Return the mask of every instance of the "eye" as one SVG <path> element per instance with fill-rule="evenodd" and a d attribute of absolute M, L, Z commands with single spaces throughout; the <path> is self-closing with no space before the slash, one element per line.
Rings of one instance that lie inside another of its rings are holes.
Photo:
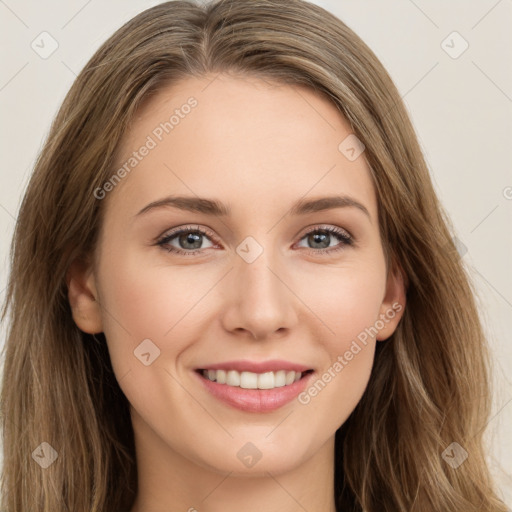
<path fill-rule="evenodd" d="M 312 248 L 306 247 L 309 253 L 314 255 L 323 254 L 329 254 L 343 249 L 354 244 L 354 239 L 348 232 L 340 228 L 332 226 L 321 227 L 317 226 L 308 231 L 301 239 L 301 241 L 306 239 L 306 243 L 312 244 Z M 329 244 L 333 241 L 336 237 L 339 241 L 339 243 L 332 246 Z"/>
<path fill-rule="evenodd" d="M 200 252 L 206 247 L 201 247 L 203 242 L 203 238 L 212 239 L 216 239 L 212 233 L 197 226 L 186 226 L 175 230 L 161 238 L 156 243 L 168 252 L 188 256 L 192 256 Z M 306 250 L 311 254 L 315 255 L 332 253 L 354 244 L 354 239 L 348 232 L 340 228 L 332 226 L 317 226 L 307 231 L 300 241 L 306 239 L 306 243 L 312 244 L 312 247 L 306 247 Z M 330 242 L 337 238 L 339 242 L 332 247 Z M 172 242 L 178 243 L 178 247 L 174 246 Z"/>
<path fill-rule="evenodd" d="M 157 245 L 161 246 L 169 252 L 187 256 L 193 255 L 200 251 L 203 237 L 211 238 L 214 235 L 196 226 L 185 226 L 187 227 L 180 228 L 166 235 L 157 242 Z M 179 246 L 183 246 L 184 250 L 180 247 L 176 247 L 170 244 L 176 238 Z"/>

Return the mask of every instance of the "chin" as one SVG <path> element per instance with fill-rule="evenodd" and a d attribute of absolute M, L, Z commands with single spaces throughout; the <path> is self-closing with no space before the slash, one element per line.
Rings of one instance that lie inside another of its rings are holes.
<path fill-rule="evenodd" d="M 219 446 L 219 450 L 212 450 L 205 447 L 205 451 L 196 454 L 195 460 L 206 469 L 223 474 L 230 473 L 234 476 L 247 477 L 261 477 L 266 476 L 270 473 L 276 475 L 290 471 L 301 464 L 310 456 L 298 448 L 304 448 L 304 443 L 297 441 L 287 446 L 280 439 L 271 441 L 263 436 L 255 436 L 251 437 L 246 437 L 244 441 L 230 439 L 226 444 Z M 211 452 L 205 457 L 206 451 Z"/>

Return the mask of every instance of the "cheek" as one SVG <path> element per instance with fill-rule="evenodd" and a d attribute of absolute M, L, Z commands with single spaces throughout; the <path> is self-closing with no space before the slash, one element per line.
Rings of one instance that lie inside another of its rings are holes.
<path fill-rule="evenodd" d="M 103 307 L 103 325 L 113 369 L 121 389 L 137 413 L 144 418 L 164 419 L 167 436 L 178 438 L 184 434 L 180 430 L 180 423 L 175 424 L 168 421 L 170 410 L 187 400 L 186 393 L 176 380 L 182 353 L 197 339 L 197 324 L 194 306 L 208 290 L 210 280 L 197 277 L 192 270 L 178 269 L 174 271 L 164 266 L 158 267 L 128 257 L 104 264 L 100 277 Z M 200 415 L 202 410 L 195 410 L 196 415 Z"/>
<path fill-rule="evenodd" d="M 299 398 L 299 403 L 306 406 L 311 416 L 311 421 L 318 428 L 325 427 L 327 422 L 330 429 L 336 429 L 346 420 L 361 398 L 368 383 L 373 363 L 376 342 L 375 338 L 379 312 L 385 289 L 385 265 L 377 265 L 358 268 L 328 269 L 317 272 L 315 276 L 315 285 L 308 297 L 308 305 L 321 322 L 320 327 L 322 348 L 324 349 L 325 363 L 314 380 Z M 327 418 L 325 412 L 330 411 Z"/>
<path fill-rule="evenodd" d="M 134 258 L 126 258 L 106 261 L 101 270 L 101 294 L 104 332 L 108 343 L 113 366 L 120 374 L 141 365 L 135 357 L 142 341 L 150 348 L 151 356 L 158 354 L 160 364 L 165 358 L 171 365 L 182 348 L 180 340 L 186 343 L 186 336 L 176 336 L 176 332 L 181 331 L 190 323 L 189 318 L 191 306 L 199 301 L 204 291 L 191 285 L 192 274 L 187 276 L 179 272 L 170 273 L 169 268 L 150 266 Z"/>
<path fill-rule="evenodd" d="M 306 274 L 301 274 L 300 280 L 301 296 L 306 298 L 305 303 L 318 319 L 324 344 L 331 356 L 344 352 L 351 341 L 355 339 L 362 333 L 374 326 L 379 317 L 379 313 L 385 291 L 385 264 L 371 264 L 358 263 L 338 268 L 317 268 L 313 277 L 306 278 Z"/>
<path fill-rule="evenodd" d="M 364 393 L 370 378 L 375 349 L 375 341 L 370 340 L 365 343 L 356 341 L 338 347 L 340 354 L 334 356 L 329 366 L 325 368 L 310 382 L 308 386 L 298 397 L 298 401 L 306 412 L 308 430 L 312 432 L 335 432 L 347 419 L 356 407 Z"/>

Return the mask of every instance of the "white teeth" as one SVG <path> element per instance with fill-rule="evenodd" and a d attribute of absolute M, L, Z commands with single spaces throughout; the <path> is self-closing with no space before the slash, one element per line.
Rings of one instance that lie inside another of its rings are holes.
<path fill-rule="evenodd" d="M 290 371 L 286 373 L 285 385 L 289 385 L 293 383 L 295 380 L 295 372 L 291 371 Z M 301 375 L 299 372 L 299 379 Z"/>
<path fill-rule="evenodd" d="M 240 374 L 240 386 L 241 388 L 250 389 L 256 389 L 258 386 L 258 375 L 254 373 L 245 371 Z"/>
<path fill-rule="evenodd" d="M 275 372 L 256 373 L 247 371 L 241 372 L 233 370 L 226 371 L 224 370 L 203 370 L 202 373 L 204 377 L 221 384 L 226 384 L 230 386 L 239 387 L 246 389 L 272 389 L 289 385 L 299 380 L 302 376 L 302 372 L 288 371 L 282 370 Z"/>
<path fill-rule="evenodd" d="M 226 384 L 232 386 L 240 386 L 240 373 L 236 371 L 232 370 L 231 370 L 227 372 L 226 380 Z"/>
<path fill-rule="evenodd" d="M 226 371 L 224 370 L 217 370 L 216 373 L 216 380 L 218 383 L 225 384 L 226 382 L 226 376 L 227 378 Z M 215 381 L 215 378 L 214 379 Z"/>
<path fill-rule="evenodd" d="M 273 372 L 267 372 L 258 375 L 258 389 L 273 389 L 275 386 L 275 376 Z"/>
<path fill-rule="evenodd" d="M 283 370 L 275 372 L 275 379 L 274 386 L 277 387 L 282 387 L 285 385 L 286 379 L 286 372 Z"/>

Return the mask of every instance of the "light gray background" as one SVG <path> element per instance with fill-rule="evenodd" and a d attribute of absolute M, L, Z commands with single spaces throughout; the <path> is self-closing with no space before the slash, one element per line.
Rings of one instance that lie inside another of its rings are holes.
<path fill-rule="evenodd" d="M 503 498 L 512 505 L 512 381 L 512 298 L 512 117 L 511 0 L 450 1 L 434 0 L 361 0 L 357 1 L 315 0 L 353 28 L 373 50 L 390 73 L 405 101 L 431 170 L 438 194 L 453 221 L 461 251 L 478 291 L 482 315 L 493 351 L 495 388 L 492 418 L 487 431 L 490 464 Z M 8 269 L 7 257 L 19 205 L 37 154 L 48 132 L 51 121 L 75 77 L 99 45 L 126 21 L 143 10 L 160 2 L 139 0 L 67 0 L 49 0 L 42 2 L 26 0 L 0 0 L 0 42 L 2 65 L 0 71 L 1 143 L 0 189 L 0 301 L 4 300 Z M 31 48 L 32 41 L 48 51 L 51 40 L 40 35 L 45 30 L 59 43 L 56 51 L 45 60 Z M 5 324 L 0 333 L 0 344 L 4 346 Z M 469 47 L 459 56 L 465 40 Z"/>

